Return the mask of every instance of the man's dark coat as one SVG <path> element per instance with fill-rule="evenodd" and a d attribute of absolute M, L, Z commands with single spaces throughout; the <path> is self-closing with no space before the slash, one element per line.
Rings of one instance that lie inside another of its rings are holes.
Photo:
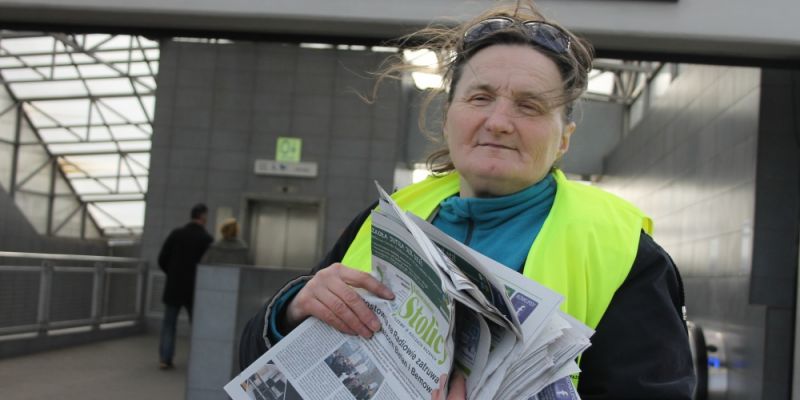
<path fill-rule="evenodd" d="M 194 222 L 190 222 L 183 227 L 177 228 L 170 233 L 163 245 L 158 257 L 158 265 L 166 275 L 166 282 L 162 300 L 166 305 L 181 306 L 186 306 L 190 311 L 192 306 L 197 265 L 214 239 L 208 234 L 203 226 Z"/>

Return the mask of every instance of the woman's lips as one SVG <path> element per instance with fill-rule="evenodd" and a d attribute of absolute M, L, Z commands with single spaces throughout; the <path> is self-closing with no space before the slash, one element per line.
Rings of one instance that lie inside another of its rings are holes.
<path fill-rule="evenodd" d="M 479 142 L 478 147 L 488 147 L 492 148 L 503 149 L 514 150 L 514 148 L 500 144 L 496 143 L 480 143 Z"/>

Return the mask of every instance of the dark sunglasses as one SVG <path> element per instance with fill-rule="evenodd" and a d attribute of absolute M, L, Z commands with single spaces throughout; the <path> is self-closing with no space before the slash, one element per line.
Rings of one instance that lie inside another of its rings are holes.
<path fill-rule="evenodd" d="M 525 35 L 531 42 L 557 54 L 565 53 L 569 51 L 571 41 L 569 35 L 561 29 L 553 25 L 540 21 L 530 21 L 518 22 L 512 18 L 504 17 L 492 17 L 479 22 L 465 31 L 463 42 L 464 46 L 468 46 L 494 33 L 508 29 L 516 24 L 520 25 Z"/>

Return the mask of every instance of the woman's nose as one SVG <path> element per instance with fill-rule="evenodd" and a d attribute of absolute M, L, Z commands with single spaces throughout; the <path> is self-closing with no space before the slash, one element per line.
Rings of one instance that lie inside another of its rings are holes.
<path fill-rule="evenodd" d="M 513 119 L 513 104 L 509 101 L 501 98 L 494 102 L 494 105 L 487 110 L 488 114 L 485 123 L 484 123 L 487 130 L 493 133 L 509 133 L 514 130 Z"/>

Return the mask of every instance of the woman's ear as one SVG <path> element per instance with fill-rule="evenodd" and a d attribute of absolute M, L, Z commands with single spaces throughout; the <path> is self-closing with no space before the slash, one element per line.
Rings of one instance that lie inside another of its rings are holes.
<path fill-rule="evenodd" d="M 561 142 L 559 148 L 559 158 L 563 156 L 568 151 L 570 142 L 571 136 L 574 132 L 576 128 L 576 123 L 572 121 L 566 124 L 562 133 Z"/>

